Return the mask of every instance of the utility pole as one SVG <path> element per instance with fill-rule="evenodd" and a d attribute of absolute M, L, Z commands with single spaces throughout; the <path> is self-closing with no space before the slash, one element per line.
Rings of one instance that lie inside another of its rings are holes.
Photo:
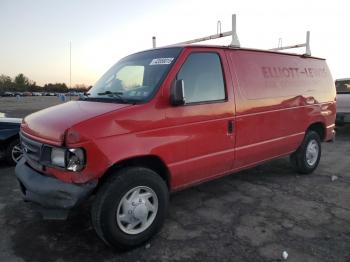
<path fill-rule="evenodd" d="M 69 89 L 71 89 L 72 85 L 71 87 L 71 40 L 69 43 L 69 50 L 70 56 L 69 60 L 70 66 L 70 71 L 69 75 L 70 73 L 70 77 L 69 81 L 70 81 L 69 85 Z M 71 95 L 69 95 L 70 99 L 71 101 Z"/>

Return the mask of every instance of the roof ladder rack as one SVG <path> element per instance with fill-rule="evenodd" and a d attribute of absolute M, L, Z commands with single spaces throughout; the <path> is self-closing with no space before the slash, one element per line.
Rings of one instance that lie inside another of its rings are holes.
<path fill-rule="evenodd" d="M 203 37 L 190 40 L 170 45 L 170 46 L 179 45 L 191 44 L 200 42 L 210 40 L 216 39 L 229 36 L 232 36 L 231 46 L 234 47 L 240 47 L 240 43 L 237 35 L 236 28 L 236 14 L 232 14 L 232 31 L 229 31 L 221 33 L 221 23 L 222 22 L 218 21 L 217 28 L 217 34 L 215 34 Z M 153 48 L 156 48 L 156 38 L 154 35 L 152 38 L 152 44 Z M 219 31 L 220 28 L 220 33 Z"/>
<path fill-rule="evenodd" d="M 290 49 L 304 47 L 306 48 L 305 53 L 306 56 L 311 56 L 310 41 L 310 31 L 307 31 L 306 36 L 306 42 L 301 44 L 292 45 L 288 46 L 280 46 L 276 48 L 269 49 L 269 50 L 276 51 Z M 280 41 L 279 42 L 280 44 Z"/>
<path fill-rule="evenodd" d="M 182 45 L 191 44 L 220 38 L 230 36 L 232 36 L 231 44 L 229 46 L 231 47 L 238 48 L 240 47 L 240 43 L 237 35 L 236 26 L 236 14 L 232 14 L 232 30 L 230 31 L 225 32 L 221 33 L 221 23 L 222 22 L 218 21 L 217 26 L 217 33 L 212 35 L 207 36 L 186 41 L 170 45 L 168 46 Z M 282 40 L 280 37 L 278 46 L 279 47 L 270 49 L 268 50 L 277 51 L 281 50 L 290 49 L 304 47 L 306 48 L 305 55 L 307 56 L 311 56 L 310 41 L 310 31 L 307 31 L 306 36 L 306 41 L 305 43 L 288 46 L 282 46 Z M 156 48 L 156 38 L 154 35 L 152 38 L 152 44 L 153 48 Z"/>

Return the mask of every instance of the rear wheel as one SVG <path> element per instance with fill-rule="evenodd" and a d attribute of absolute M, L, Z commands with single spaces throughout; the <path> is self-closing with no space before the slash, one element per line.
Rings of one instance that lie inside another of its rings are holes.
<path fill-rule="evenodd" d="M 294 168 L 298 173 L 305 174 L 309 174 L 313 172 L 317 167 L 319 163 L 321 155 L 321 141 L 319 135 L 314 131 L 308 131 L 306 134 L 302 143 L 296 152 L 293 153 L 290 157 L 291 162 Z"/>
<path fill-rule="evenodd" d="M 114 174 L 102 185 L 92 206 L 92 221 L 95 229 L 100 238 L 110 245 L 120 249 L 127 249 L 142 244 L 156 234 L 161 227 L 165 219 L 166 212 L 168 205 L 168 189 L 164 180 L 156 173 L 149 169 L 141 167 L 129 167 L 121 170 Z"/>

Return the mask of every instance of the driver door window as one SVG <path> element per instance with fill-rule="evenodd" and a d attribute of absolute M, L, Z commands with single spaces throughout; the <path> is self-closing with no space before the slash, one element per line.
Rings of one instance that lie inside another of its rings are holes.
<path fill-rule="evenodd" d="M 184 87 L 186 102 L 187 104 L 192 103 L 196 103 L 218 101 L 226 99 L 225 91 L 225 87 L 223 77 L 222 68 L 220 60 L 219 55 L 215 53 L 194 53 L 189 56 L 177 75 L 177 79 L 181 79 L 184 80 Z"/>

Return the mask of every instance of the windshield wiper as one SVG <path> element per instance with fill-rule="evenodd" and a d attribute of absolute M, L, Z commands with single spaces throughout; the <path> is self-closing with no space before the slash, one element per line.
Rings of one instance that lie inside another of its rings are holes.
<path fill-rule="evenodd" d="M 99 95 L 106 95 L 117 98 L 123 102 L 127 102 L 126 101 L 123 97 L 122 98 L 123 92 L 113 92 L 108 90 L 108 91 L 103 92 L 99 93 L 96 94 Z"/>

